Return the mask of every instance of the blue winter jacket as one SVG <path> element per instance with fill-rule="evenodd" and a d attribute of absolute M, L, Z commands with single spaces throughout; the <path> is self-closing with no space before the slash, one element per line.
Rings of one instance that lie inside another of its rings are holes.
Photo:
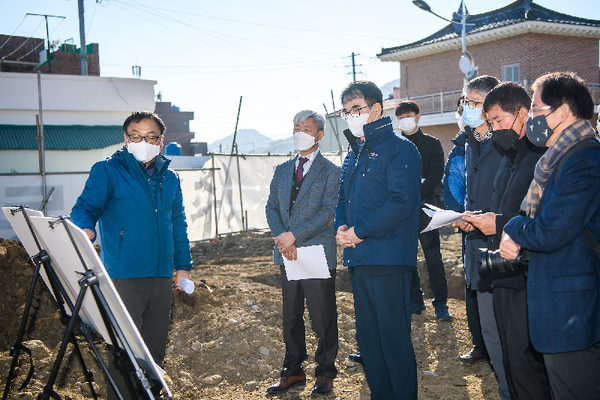
<path fill-rule="evenodd" d="M 359 153 L 359 140 L 348 130 L 344 131 L 351 148 L 343 164 L 336 216 L 335 227 L 346 225 L 354 228 L 356 235 L 364 240 L 353 248 L 345 248 L 343 262 L 347 267 L 364 266 L 406 266 L 407 271 L 412 271 L 416 265 L 418 242 L 420 194 L 421 164 L 420 156 L 415 146 L 407 138 L 394 136 L 390 117 L 386 117 L 364 125 L 365 139 L 364 147 Z"/>
<path fill-rule="evenodd" d="M 102 243 L 101 248 L 101 258 L 111 279 L 158 277 L 172 277 L 174 269 L 181 270 L 190 270 L 192 266 L 191 255 L 179 178 L 176 173 L 168 168 L 170 161 L 160 155 L 155 160 L 156 172 L 150 177 L 142 164 L 124 148 L 107 159 L 96 163 L 92 168 L 84 189 L 71 212 L 71 219 L 78 227 L 94 230 L 98 221 Z"/>
<path fill-rule="evenodd" d="M 557 353 L 584 350 L 600 341 L 600 261 L 581 234 L 586 226 L 597 242 L 600 242 L 600 149 L 584 149 L 573 154 L 564 165 L 558 181 L 556 181 L 557 169 L 552 172 L 542 197 L 535 218 L 514 217 L 503 229 L 514 241 L 530 251 L 530 258 L 527 283 L 527 297 L 530 335 L 534 348 L 543 353 Z"/>
<path fill-rule="evenodd" d="M 448 156 L 445 168 L 443 180 L 443 195 L 444 205 L 446 209 L 462 213 L 465 209 L 464 203 L 466 192 L 465 150 L 466 133 L 463 131 L 452 140 L 454 146 Z"/>

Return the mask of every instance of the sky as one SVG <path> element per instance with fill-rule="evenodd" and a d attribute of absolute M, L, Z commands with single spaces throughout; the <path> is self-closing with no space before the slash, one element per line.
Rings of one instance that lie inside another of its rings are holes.
<path fill-rule="evenodd" d="M 354 0 L 252 1 L 230 0 L 84 0 L 86 43 L 99 43 L 101 76 L 132 78 L 132 66 L 141 66 L 141 78 L 156 81 L 155 92 L 182 110 L 195 112 L 191 127 L 197 141 L 212 142 L 234 133 L 240 97 L 242 101 L 238 129 L 254 129 L 276 140 L 292 135 L 294 113 L 304 109 L 324 112 L 324 103 L 330 113 L 333 109 L 332 90 L 336 109 L 340 108 L 339 95 L 343 88 L 352 81 L 351 54 L 355 52 L 357 78 L 370 80 L 381 86 L 399 77 L 398 62 L 380 62 L 376 56 L 383 48 L 403 45 L 423 38 L 446 26 L 447 22 L 418 8 L 409 0 L 371 2 Z M 48 18 L 50 40 L 79 44 L 78 0 L 0 0 L 0 34 L 46 38 L 44 17 L 24 15 L 30 13 L 62 16 L 67 18 Z M 600 9 L 596 0 L 538 0 L 539 5 L 567 14 L 600 20 Z M 464 0 L 470 14 L 482 13 L 509 4 L 511 0 Z M 461 0 L 429 0 L 428 4 L 435 13 L 449 19 L 459 7 Z"/>

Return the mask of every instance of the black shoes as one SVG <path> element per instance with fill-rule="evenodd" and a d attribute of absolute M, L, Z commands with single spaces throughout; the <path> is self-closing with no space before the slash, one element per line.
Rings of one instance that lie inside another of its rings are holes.
<path fill-rule="evenodd" d="M 489 361 L 489 356 L 481 353 L 474 348 L 467 353 L 459 356 L 458 355 L 457 360 L 469 364 L 474 364 L 481 361 Z"/>

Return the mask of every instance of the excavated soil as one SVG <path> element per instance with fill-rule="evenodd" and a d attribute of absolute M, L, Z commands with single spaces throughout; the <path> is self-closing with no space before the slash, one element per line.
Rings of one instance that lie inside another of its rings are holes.
<path fill-rule="evenodd" d="M 191 296 L 175 291 L 172 306 L 172 321 L 164 368 L 167 372 L 174 399 L 265 399 L 265 388 L 277 382 L 284 354 L 282 338 L 282 304 L 279 279 L 279 268 L 272 264 L 272 241 L 270 233 L 255 232 L 231 235 L 216 240 L 192 244 L 192 251 L 195 268 L 191 274 L 197 288 Z M 454 317 L 453 322 L 439 322 L 434 318 L 426 269 L 420 253 L 418 262 L 427 304 L 427 313 L 412 316 L 412 338 L 418 365 L 419 399 L 495 399 L 499 397 L 495 378 L 489 362 L 466 366 L 456 360 L 456 356 L 471 349 L 464 307 L 464 283 L 459 234 L 449 234 L 442 242 L 442 254 L 445 262 L 449 284 L 449 308 Z M 29 371 L 28 357 L 22 354 L 9 398 L 16 399 L 35 399 L 43 390 L 52 369 L 65 327 L 62 322 L 55 302 L 41 280 L 35 291 L 24 340 L 32 352 L 35 371 L 30 384 L 23 391 L 18 388 Z M 9 352 L 17 337 L 34 268 L 20 243 L 0 239 L 0 379 L 3 391 L 12 359 Z M 339 332 L 338 373 L 333 394 L 321 397 L 328 399 L 370 399 L 370 391 L 362 367 L 347 360 L 348 354 L 356 352 L 355 325 L 351 284 L 346 268 L 339 265 L 336 280 Z M 54 387 L 63 400 L 93 398 L 78 359 L 70 344 Z M 106 383 L 100 368 L 83 336 L 78 336 L 85 363 L 93 373 L 95 391 L 104 399 Z M 313 381 L 314 361 L 309 357 L 306 366 L 308 378 L 306 386 L 295 387 L 275 398 L 283 399 L 309 399 Z M 316 340 L 306 313 L 308 353 L 314 353 Z M 100 337 L 93 340 L 105 356 L 105 345 Z"/>

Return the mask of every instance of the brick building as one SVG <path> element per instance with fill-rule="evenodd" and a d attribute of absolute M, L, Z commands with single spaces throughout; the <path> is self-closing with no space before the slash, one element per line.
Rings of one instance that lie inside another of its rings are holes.
<path fill-rule="evenodd" d="M 27 37 L 0 35 L 0 72 L 20 72 L 24 73 L 37 71 L 38 69 L 43 73 L 47 73 L 67 75 L 81 75 L 80 49 L 73 45 L 64 43 L 57 50 L 50 52 L 50 61 L 40 60 L 40 54 L 47 59 L 48 55 L 44 55 L 45 45 L 44 39 Z M 88 72 L 88 76 L 100 76 L 98 44 L 94 43 L 86 45 Z"/>
<path fill-rule="evenodd" d="M 161 118 L 164 122 L 167 128 L 164 140 L 164 145 L 175 142 L 181 146 L 181 155 L 186 156 L 193 156 L 196 152 L 194 148 L 195 143 L 191 143 L 191 141 L 194 137 L 194 133 L 190 131 L 189 121 L 194 120 L 194 113 L 190 112 L 180 111 L 178 107 L 172 106 L 170 102 L 165 102 L 159 101 L 155 103 L 155 111 Z"/>
<path fill-rule="evenodd" d="M 600 37 L 600 21 L 586 19 L 559 13 L 536 4 L 529 0 L 517 0 L 504 7 L 484 13 L 471 15 L 467 22 L 475 25 L 467 35 L 467 48 L 476 63 L 475 75 L 492 75 L 504 80 L 522 82 L 527 89 L 538 76 L 547 72 L 560 71 L 573 71 L 585 80 L 596 104 L 600 101 L 599 41 Z M 450 141 L 458 131 L 455 115 L 456 103 L 462 91 L 464 76 L 457 65 L 461 55 L 461 32 L 456 32 L 452 23 L 439 31 L 419 41 L 391 48 L 383 48 L 378 57 L 383 61 L 400 63 L 400 87 L 394 89 L 394 100 L 387 102 L 385 109 L 392 109 L 399 101 L 409 98 L 417 102 L 422 110 L 421 124 L 425 131 L 440 138 L 447 155 L 452 146 Z"/>

